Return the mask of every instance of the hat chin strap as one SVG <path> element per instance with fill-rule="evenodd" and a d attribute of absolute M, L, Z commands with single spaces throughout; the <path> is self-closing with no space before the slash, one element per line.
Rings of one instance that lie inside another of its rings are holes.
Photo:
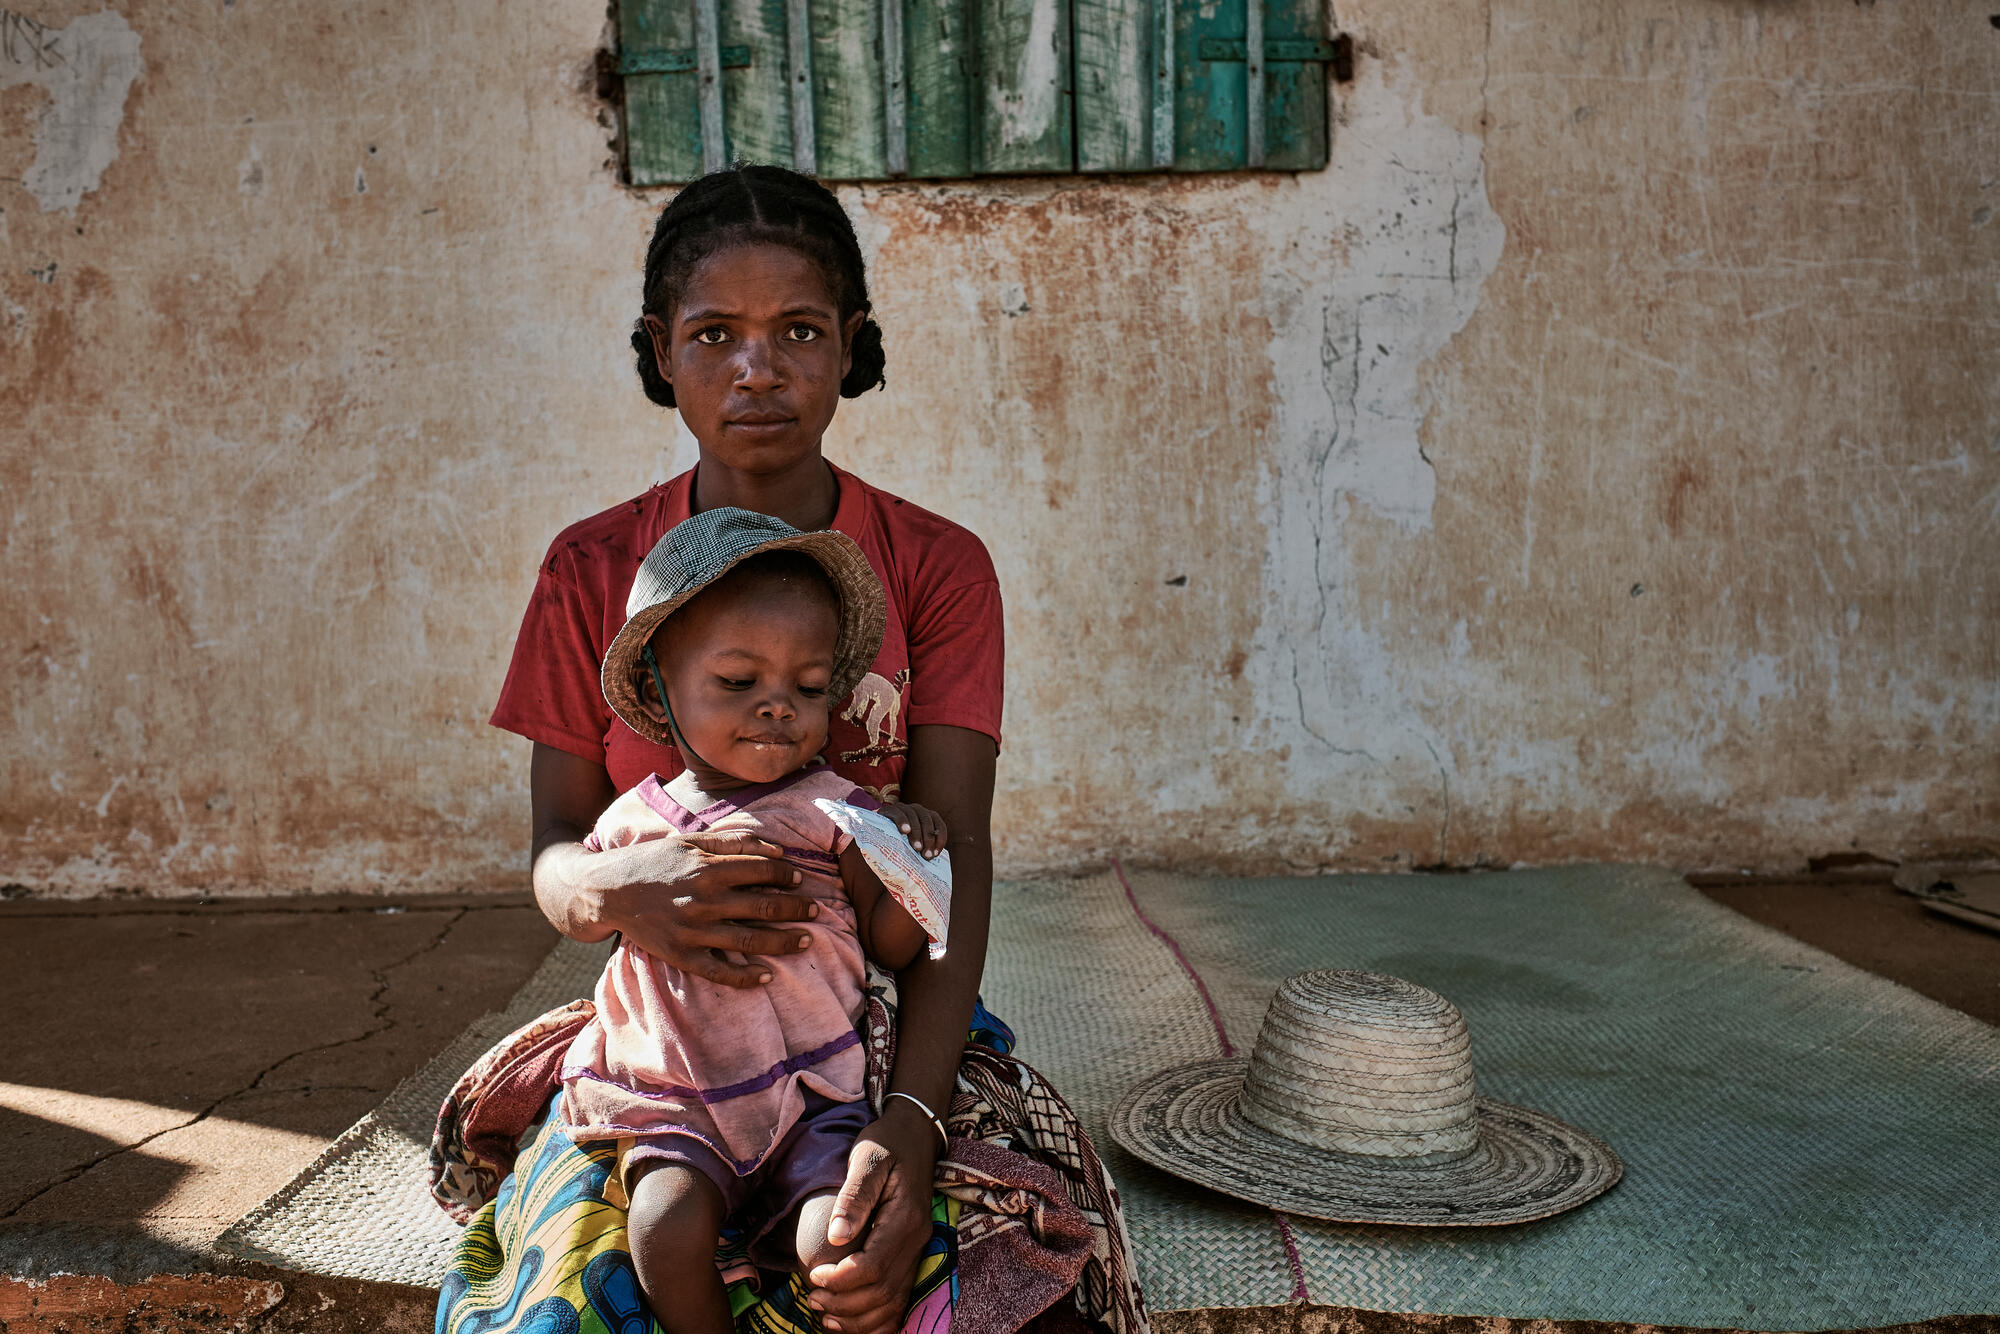
<path fill-rule="evenodd" d="M 660 698 L 670 736 L 686 758 L 692 759 L 709 768 L 713 769 L 690 745 L 675 719 L 662 674 L 649 641 L 642 646 L 641 655 L 651 674 Z"/>

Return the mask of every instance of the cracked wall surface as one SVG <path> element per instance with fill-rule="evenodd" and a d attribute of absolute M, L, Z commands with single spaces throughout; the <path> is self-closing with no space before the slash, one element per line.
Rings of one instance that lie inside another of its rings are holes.
<path fill-rule="evenodd" d="M 828 441 L 836 460 L 985 536 L 1009 600 L 1009 698 L 996 843 L 1005 870 L 1074 866 L 1107 856 L 1245 871 L 1619 858 L 1777 869 L 1834 849 L 1931 856 L 2000 844 L 2000 560 L 2000 29 L 1958 4 L 1785 6 L 1746 0 L 1340 0 L 1358 77 L 1334 91 L 1332 165 L 1308 174 L 1056 179 L 844 189 L 872 258 L 891 387 L 844 406 Z M 312 14 L 166 0 L 120 10 L 145 58 L 98 183 L 66 214 L 27 191 L 43 88 L 0 87 L 0 478 L 10 733 L 0 752 L 0 878 L 46 893 L 518 887 L 525 867 L 526 745 L 484 727 L 539 554 L 555 530 L 686 466 L 692 445 L 632 382 L 626 341 L 647 227 L 666 196 L 617 186 L 590 77 L 603 11 L 566 0 L 491 23 L 471 4 L 345 6 Z M 56 32 L 99 10 L 52 0 L 27 16 Z"/>

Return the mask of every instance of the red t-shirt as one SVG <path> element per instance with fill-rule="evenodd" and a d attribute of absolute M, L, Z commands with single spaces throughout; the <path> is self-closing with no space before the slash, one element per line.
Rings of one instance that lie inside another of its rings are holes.
<path fill-rule="evenodd" d="M 855 539 L 886 587 L 887 625 L 879 656 L 852 694 L 833 708 L 825 758 L 837 772 L 886 801 L 898 797 L 911 726 L 943 724 L 978 730 L 1000 742 L 1003 674 L 1002 606 L 995 571 L 984 545 L 969 531 L 833 467 L 840 494 L 832 527 Z M 492 724 L 604 766 L 620 793 L 656 773 L 665 781 L 683 769 L 677 749 L 642 739 L 611 711 L 602 694 L 600 676 L 604 651 L 624 621 L 626 599 L 641 560 L 667 531 L 690 516 L 694 474 L 691 470 L 643 495 L 571 526 L 556 537 L 540 567 Z"/>

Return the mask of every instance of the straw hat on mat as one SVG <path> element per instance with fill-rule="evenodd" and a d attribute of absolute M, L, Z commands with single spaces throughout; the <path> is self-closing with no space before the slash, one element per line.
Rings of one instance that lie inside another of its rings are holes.
<path fill-rule="evenodd" d="M 1438 994 L 1403 979 L 1352 971 L 1316 971 L 1290 977 L 1272 1000 L 1249 1059 L 1219 1059 L 1171 1069 L 1147 1078 L 1125 1095 L 1110 1117 L 1113 1139 L 1141 1159 L 1198 1184 L 1288 1213 L 1333 1221 L 1441 1226 L 1498 1225 L 1543 1218 L 1583 1204 L 1618 1182 L 1623 1166 L 1611 1149 L 1593 1136 L 1541 1113 L 1475 1097 L 1468 1028 L 1458 1010 Z"/>
<path fill-rule="evenodd" d="M 840 608 L 835 660 L 826 697 L 835 703 L 846 698 L 868 671 L 880 649 L 886 625 L 885 591 L 863 552 L 851 538 L 834 530 L 802 532 L 780 519 L 737 508 L 723 507 L 701 512 L 669 530 L 643 559 L 628 596 L 626 621 L 605 652 L 600 681 L 608 704 L 636 733 L 659 744 L 677 745 L 667 726 L 641 709 L 638 685 L 642 650 L 663 621 L 742 561 L 769 551 L 794 550 L 813 559 L 825 570 L 839 594 Z"/>

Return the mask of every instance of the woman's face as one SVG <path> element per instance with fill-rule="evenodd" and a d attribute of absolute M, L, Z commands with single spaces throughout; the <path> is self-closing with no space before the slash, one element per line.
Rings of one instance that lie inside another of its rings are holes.
<path fill-rule="evenodd" d="M 818 454 L 820 440 L 838 405 L 840 383 L 850 366 L 849 346 L 865 315 L 857 311 L 844 322 L 818 266 L 794 250 L 773 244 L 744 244 L 719 251 L 695 265 L 670 323 L 646 316 L 661 374 L 671 383 L 679 413 L 710 459 L 754 476 L 782 472 Z"/>

